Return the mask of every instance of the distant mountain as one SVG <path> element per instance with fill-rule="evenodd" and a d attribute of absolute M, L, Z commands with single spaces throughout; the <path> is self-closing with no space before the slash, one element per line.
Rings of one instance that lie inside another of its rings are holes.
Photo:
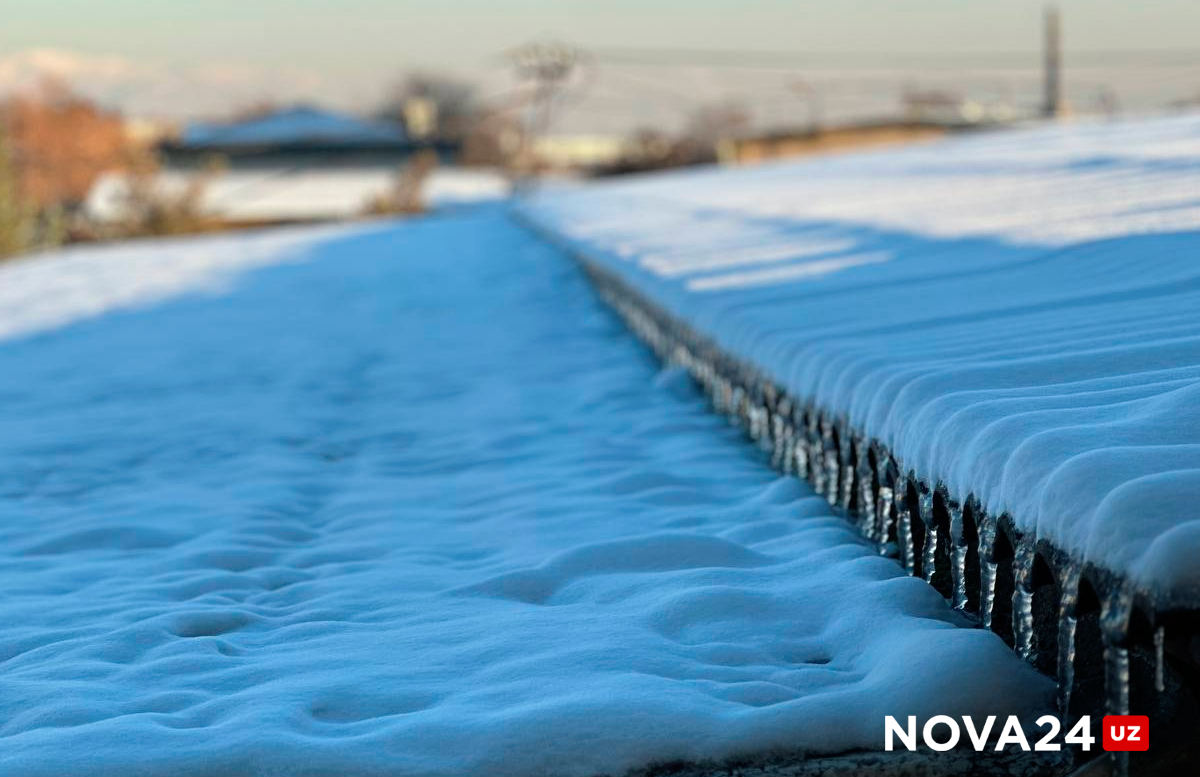
<path fill-rule="evenodd" d="M 360 97 L 371 92 L 347 87 L 344 82 L 315 72 L 298 69 L 270 69 L 218 62 L 183 67 L 138 60 L 118 54 L 82 52 L 62 49 L 33 48 L 0 55 L 0 93 L 30 88 L 47 79 L 64 83 L 79 92 L 108 106 L 118 108 L 129 114 L 178 118 L 209 115 L 224 115 L 241 106 L 266 101 L 287 103 L 313 99 L 342 108 L 363 108 L 368 101 Z"/>

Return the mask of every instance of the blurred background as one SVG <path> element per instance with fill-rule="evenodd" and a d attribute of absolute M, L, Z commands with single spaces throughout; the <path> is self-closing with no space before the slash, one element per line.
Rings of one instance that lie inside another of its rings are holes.
<path fill-rule="evenodd" d="M 518 0 L 510 3 L 359 0 L 212 0 L 208 2 L 116 0 L 8 0 L 0 33 L 0 257 L 67 243 L 422 212 L 501 197 L 539 177 L 601 177 L 696 164 L 738 164 L 924 140 L 960 132 L 994 131 L 1034 121 L 1182 111 L 1200 107 L 1200 4 L 1190 0 L 1064 0 L 1056 5 L 1020 0 L 1000 4 L 969 0 L 807 2 Z"/>

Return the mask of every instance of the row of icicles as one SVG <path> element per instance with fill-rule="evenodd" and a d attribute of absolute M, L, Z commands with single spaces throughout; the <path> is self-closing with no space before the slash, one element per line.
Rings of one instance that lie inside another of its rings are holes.
<path fill-rule="evenodd" d="M 907 474 L 881 444 L 853 433 L 843 421 L 832 421 L 822 412 L 798 406 L 771 382 L 722 354 L 686 327 L 655 316 L 618 282 L 592 271 L 602 296 L 665 363 L 685 368 L 708 394 L 716 411 L 739 423 L 770 456 L 774 468 L 806 479 L 828 502 L 851 516 L 864 536 L 875 543 L 881 554 L 896 557 L 909 574 L 917 574 L 917 559 L 912 522 L 914 514 L 923 523 L 925 534 L 920 567 L 924 580 L 932 582 L 939 542 L 950 544 L 951 606 L 965 612 L 968 606 L 967 559 L 970 548 L 964 529 L 964 505 L 976 522 L 981 584 L 977 617 L 983 627 L 991 629 L 998 567 L 994 552 L 1000 523 L 986 512 L 972 494 L 964 502 L 952 499 L 941 482 L 931 489 L 910 470 Z M 1104 650 L 1106 714 L 1129 714 L 1129 629 L 1134 597 L 1129 585 L 1119 585 L 1102 598 L 1100 624 Z M 1065 715 L 1069 709 L 1074 678 L 1077 608 L 1083 564 L 1072 560 L 1058 571 L 1060 597 L 1057 640 L 1058 709 Z M 1035 539 L 1028 532 L 1018 540 L 1013 559 L 1014 590 L 1012 612 L 1015 650 L 1023 659 L 1034 658 L 1033 579 Z M 1164 628 L 1154 629 L 1155 690 L 1164 691 Z M 946 538 L 934 518 L 934 495 L 940 498 L 950 518 Z M 917 495 L 916 504 L 910 506 L 910 492 Z"/>

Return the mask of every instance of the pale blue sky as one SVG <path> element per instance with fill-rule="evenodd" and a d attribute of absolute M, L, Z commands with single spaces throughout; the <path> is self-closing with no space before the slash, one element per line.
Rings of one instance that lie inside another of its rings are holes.
<path fill-rule="evenodd" d="M 1029 0 L 507 0 L 183 0 L 1 0 L 0 53 L 36 46 L 122 55 L 176 66 L 219 62 L 275 67 L 313 67 L 341 72 L 419 64 L 478 66 L 499 50 L 532 37 L 561 37 L 580 44 L 781 50 L 872 49 L 923 51 L 970 50 L 1029 50 L 1037 48 L 1042 1 Z M 1195 0 L 1065 0 L 1059 3 L 1065 17 L 1068 49 L 1150 49 L 1195 47 L 1195 31 L 1200 28 L 1200 3 Z"/>
<path fill-rule="evenodd" d="M 763 122 L 791 121 L 802 108 L 793 88 L 798 78 L 815 85 L 830 116 L 862 116 L 895 110 L 900 93 L 910 87 L 951 89 L 972 97 L 1025 104 L 1038 99 L 1043 0 L 495 0 L 0 0 L 0 91 L 54 76 L 105 103 L 139 115 L 200 116 L 259 101 L 314 101 L 355 110 L 370 109 L 407 70 L 450 69 L 479 84 L 486 96 L 512 90 L 500 52 L 530 39 L 560 39 L 590 51 L 601 47 L 756 52 L 778 67 L 738 71 L 701 60 L 675 61 L 673 69 L 636 61 L 604 60 L 584 99 L 563 114 L 566 127 L 598 130 L 682 120 L 696 105 L 720 98 L 746 102 Z M 1062 0 L 1068 98 L 1077 105 L 1088 105 L 1107 89 L 1126 110 L 1150 110 L 1200 94 L 1200 0 Z M 797 59 L 779 62 L 773 52 L 795 52 Z M 1140 52 L 1129 56 L 1111 55 L 1113 50 Z"/>

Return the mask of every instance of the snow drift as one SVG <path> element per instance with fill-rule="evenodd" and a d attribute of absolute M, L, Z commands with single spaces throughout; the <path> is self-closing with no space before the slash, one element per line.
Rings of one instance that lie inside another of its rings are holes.
<path fill-rule="evenodd" d="M 966 628 L 935 591 L 877 554 L 800 481 L 775 477 L 677 373 L 656 371 L 563 255 L 537 242 L 495 210 L 402 226 L 157 243 L 45 258 L 2 270 L 24 281 L 26 299 L 92 272 L 123 292 L 43 299 L 36 314 L 5 304 L 0 422 L 0 772 L 14 777 L 272 774 L 306 775 L 609 774 L 662 759 L 714 757 L 779 748 L 826 752 L 882 746 L 884 715 L 1019 713 L 1043 707 L 1050 685 L 987 631 Z M 161 279 L 134 295 L 152 258 Z"/>

